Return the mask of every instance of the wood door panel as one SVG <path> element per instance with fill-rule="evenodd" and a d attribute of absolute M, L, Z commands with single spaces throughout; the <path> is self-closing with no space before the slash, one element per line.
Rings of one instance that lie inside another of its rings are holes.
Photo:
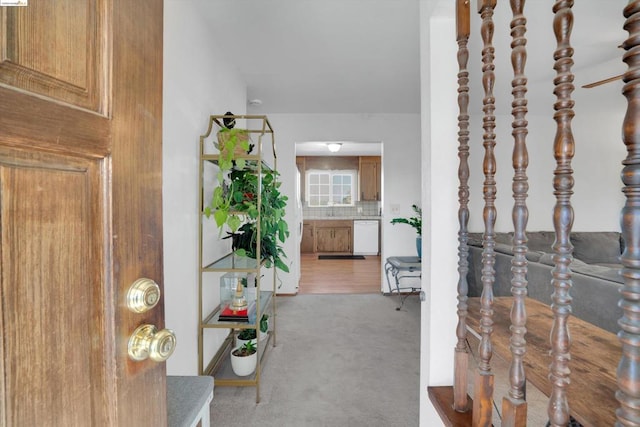
<path fill-rule="evenodd" d="M 333 248 L 335 252 L 352 252 L 352 243 L 351 227 L 340 227 L 334 229 L 334 248 Z"/>
<path fill-rule="evenodd" d="M 0 86 L 0 113 L 1 145 L 24 146 L 50 151 L 72 153 L 99 158 L 106 156 L 110 150 L 110 125 L 108 119 L 89 112 L 78 110 L 65 105 L 61 105 L 8 88 Z"/>
<path fill-rule="evenodd" d="M 317 252 L 333 252 L 333 246 L 334 248 L 333 239 L 333 228 L 317 228 L 317 226 L 315 230 L 316 232 L 316 248 Z"/>
<path fill-rule="evenodd" d="M 0 329 L 2 333 L 0 344 L 0 394 L 5 405 L 0 425 L 108 425 L 108 385 L 113 367 L 103 350 L 105 342 L 113 340 L 113 333 L 104 315 L 110 304 L 102 287 L 104 264 L 102 220 L 105 208 L 101 196 L 100 162 L 47 155 L 37 155 L 2 149 L 0 153 L 0 201 L 1 234 Z"/>
<path fill-rule="evenodd" d="M 148 359 L 137 363 L 127 357 L 127 341 L 138 325 L 148 323 L 164 328 L 163 295 L 158 305 L 146 313 L 133 313 L 126 308 L 126 292 L 136 279 L 147 276 L 163 288 L 162 247 L 162 0 L 31 0 L 26 8 L 0 8 L 0 346 L 0 427 L 30 425 L 162 426 L 167 424 L 165 365 Z M 73 40 L 79 30 L 88 45 Z M 48 39 L 59 53 L 51 56 Z M 11 75 L 14 65 L 22 70 Z"/>
<path fill-rule="evenodd" d="M 108 72 L 103 59 L 111 40 L 106 23 L 106 9 L 108 0 L 89 0 L 85 1 L 71 0 L 32 0 L 27 7 L 0 7 L 0 60 L 0 83 L 61 101 L 107 115 Z"/>

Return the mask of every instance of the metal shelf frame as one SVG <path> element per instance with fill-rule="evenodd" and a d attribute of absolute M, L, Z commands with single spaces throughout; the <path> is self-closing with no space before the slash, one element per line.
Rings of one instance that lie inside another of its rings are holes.
<path fill-rule="evenodd" d="M 245 161 L 245 166 L 260 176 L 265 169 L 277 170 L 277 161 L 273 129 L 266 116 L 256 115 L 210 115 L 206 133 L 200 136 L 199 166 L 198 235 L 198 298 L 199 302 L 198 313 L 198 369 L 200 375 L 215 375 L 215 386 L 256 386 L 256 403 L 260 402 L 260 385 L 261 369 L 268 346 L 276 346 L 276 268 L 273 266 L 273 291 L 261 291 L 261 270 L 264 264 L 256 260 L 260 258 L 260 246 L 256 247 L 257 259 L 243 257 L 230 253 L 212 262 L 203 260 L 203 233 L 205 221 L 215 221 L 204 216 L 205 196 L 205 187 L 211 188 L 221 183 L 213 182 L 205 182 L 205 163 L 218 165 L 219 154 L 211 141 L 224 126 L 222 121 L 226 117 L 236 118 L 236 123 L 245 124 L 242 128 L 252 135 L 257 136 L 256 146 L 251 154 L 241 156 Z M 255 273 L 257 293 L 255 322 L 234 322 L 222 321 L 218 319 L 221 309 L 220 305 L 208 313 L 204 313 L 203 290 L 205 286 L 214 286 L 204 280 L 205 273 L 217 273 L 235 272 Z M 258 344 L 258 362 L 255 372 L 247 377 L 239 377 L 234 375 L 230 368 L 229 352 L 234 348 L 235 336 L 239 330 L 252 328 L 259 332 L 261 318 L 264 313 L 270 313 L 270 330 L 267 338 Z M 204 360 L 205 339 L 203 331 L 216 328 L 228 329 L 229 333 L 213 357 L 208 361 Z M 261 195 L 259 191 L 257 200 L 258 212 L 261 212 Z M 260 234 L 258 217 L 256 233 Z"/>

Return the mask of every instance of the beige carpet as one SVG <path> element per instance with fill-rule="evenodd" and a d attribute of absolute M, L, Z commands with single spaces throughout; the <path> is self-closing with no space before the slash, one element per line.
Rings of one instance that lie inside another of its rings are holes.
<path fill-rule="evenodd" d="M 263 366 L 260 404 L 255 404 L 255 387 L 215 387 L 211 409 L 211 425 L 216 427 L 237 426 L 365 426 L 370 427 L 417 426 L 419 422 L 420 304 L 416 295 L 407 298 L 402 311 L 396 311 L 398 298 L 376 294 L 361 295 L 302 295 L 278 298 L 278 325 L 277 346 L 270 349 Z"/>

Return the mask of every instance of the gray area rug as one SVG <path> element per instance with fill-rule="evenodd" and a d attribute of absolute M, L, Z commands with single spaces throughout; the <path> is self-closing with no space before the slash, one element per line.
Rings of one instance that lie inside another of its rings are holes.
<path fill-rule="evenodd" d="M 419 426 L 420 303 L 417 296 L 408 297 L 401 312 L 396 310 L 398 297 L 372 295 L 302 295 L 278 298 L 278 316 L 277 347 L 270 348 L 263 366 L 260 404 L 255 404 L 255 387 L 215 387 L 211 409 L 211 425 L 219 427 L 236 426 L 365 426 L 370 427 Z"/>

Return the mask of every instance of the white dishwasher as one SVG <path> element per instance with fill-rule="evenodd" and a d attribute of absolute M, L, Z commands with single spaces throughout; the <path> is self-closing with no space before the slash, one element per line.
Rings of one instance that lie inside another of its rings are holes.
<path fill-rule="evenodd" d="M 354 220 L 354 238 L 353 251 L 354 255 L 378 255 L 379 251 L 379 220 Z"/>

